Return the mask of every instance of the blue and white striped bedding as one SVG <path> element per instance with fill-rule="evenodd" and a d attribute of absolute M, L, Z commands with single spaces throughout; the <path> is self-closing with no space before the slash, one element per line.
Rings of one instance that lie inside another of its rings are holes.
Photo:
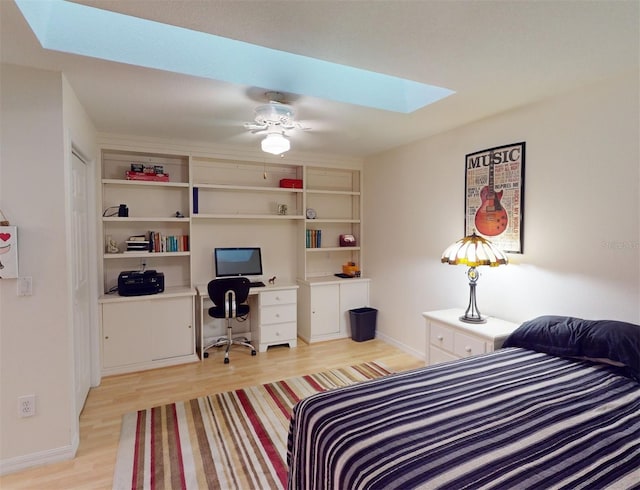
<path fill-rule="evenodd" d="M 560 358 L 519 348 L 508 348 L 484 355 L 396 374 L 383 378 L 314 395 L 299 402 L 293 410 L 288 443 L 289 485 L 290 489 L 454 489 L 640 488 L 640 384 L 617 373 L 614 367 L 583 361 Z"/>

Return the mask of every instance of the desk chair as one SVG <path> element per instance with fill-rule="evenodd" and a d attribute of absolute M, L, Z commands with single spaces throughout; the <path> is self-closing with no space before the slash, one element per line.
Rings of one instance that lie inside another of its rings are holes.
<path fill-rule="evenodd" d="M 218 318 L 223 318 L 227 320 L 227 335 L 219 339 L 211 345 L 205 346 L 204 350 L 214 347 L 226 346 L 224 362 L 225 364 L 229 363 L 229 352 L 232 345 L 241 345 L 250 348 L 252 357 L 256 355 L 256 350 L 246 337 L 240 337 L 234 338 L 232 335 L 232 319 L 247 316 L 250 310 L 249 306 L 246 302 L 248 297 L 250 286 L 250 281 L 244 277 L 233 277 L 231 278 L 214 279 L 208 283 L 208 293 L 211 300 L 215 305 L 208 310 L 209 317 Z M 208 353 L 205 352 L 203 356 L 208 357 Z"/>

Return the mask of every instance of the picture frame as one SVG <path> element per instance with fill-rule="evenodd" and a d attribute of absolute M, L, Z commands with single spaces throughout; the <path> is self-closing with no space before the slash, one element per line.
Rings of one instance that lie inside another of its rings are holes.
<path fill-rule="evenodd" d="M 487 239 L 504 252 L 513 253 L 523 253 L 524 186 L 526 142 L 519 142 L 478 151 L 465 155 L 465 236 L 475 233 Z"/>
<path fill-rule="evenodd" d="M 7 279 L 18 278 L 18 245 L 17 226 L 0 226 L 0 279 Z"/>

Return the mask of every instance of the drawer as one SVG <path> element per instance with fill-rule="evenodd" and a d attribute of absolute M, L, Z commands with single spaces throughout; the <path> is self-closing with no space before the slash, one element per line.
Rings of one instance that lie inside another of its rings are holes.
<path fill-rule="evenodd" d="M 295 321 L 288 323 L 284 323 L 268 325 L 261 327 L 259 343 L 287 342 L 291 340 L 295 340 L 297 335 L 297 329 Z"/>
<path fill-rule="evenodd" d="M 260 325 L 279 323 L 295 322 L 297 318 L 297 309 L 296 304 L 282 304 L 284 305 L 264 306 L 260 308 Z"/>
<path fill-rule="evenodd" d="M 454 349 L 453 351 L 456 356 L 465 357 L 485 353 L 485 341 L 481 339 L 456 332 L 454 336 Z"/>
<path fill-rule="evenodd" d="M 454 345 L 454 334 L 452 330 L 441 325 L 435 322 L 430 322 L 430 341 L 431 345 L 436 346 L 440 348 L 448 351 L 453 353 Z"/>
<path fill-rule="evenodd" d="M 429 364 L 436 364 L 451 361 L 458 360 L 459 358 L 448 352 L 446 352 L 432 345 L 429 350 Z"/>
<path fill-rule="evenodd" d="M 261 306 L 275 305 L 282 304 L 295 304 L 297 299 L 297 289 L 285 289 L 287 290 L 268 291 L 260 292 L 260 302 Z"/>

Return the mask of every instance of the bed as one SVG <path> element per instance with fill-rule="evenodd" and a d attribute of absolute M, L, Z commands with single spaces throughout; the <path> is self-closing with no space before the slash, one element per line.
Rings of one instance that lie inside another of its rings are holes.
<path fill-rule="evenodd" d="M 507 340 L 504 348 L 492 353 L 390 375 L 383 378 L 314 395 L 299 402 L 293 410 L 288 439 L 289 489 L 404 489 L 417 488 L 476 489 L 565 488 L 569 489 L 640 488 L 640 326 L 619 321 L 590 321 L 571 317 L 543 316 L 522 324 Z"/>

